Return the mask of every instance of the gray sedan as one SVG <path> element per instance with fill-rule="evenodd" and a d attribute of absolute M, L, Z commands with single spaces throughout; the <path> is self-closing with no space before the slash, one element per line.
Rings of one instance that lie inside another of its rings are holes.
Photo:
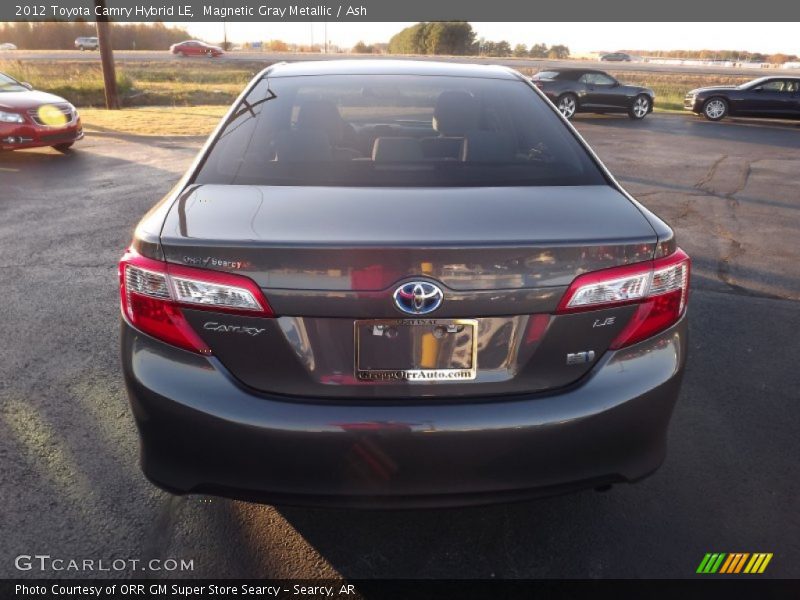
<path fill-rule="evenodd" d="M 686 358 L 690 258 L 677 246 L 672 230 L 621 188 L 567 121 L 524 76 L 507 68 L 431 62 L 362 60 L 272 65 L 253 79 L 178 185 L 142 219 L 120 264 L 122 363 L 134 416 L 140 430 L 143 472 L 158 486 L 178 494 L 205 493 L 283 504 L 418 506 L 482 503 L 636 481 L 655 471 L 665 458 L 667 428 L 679 391 Z"/>

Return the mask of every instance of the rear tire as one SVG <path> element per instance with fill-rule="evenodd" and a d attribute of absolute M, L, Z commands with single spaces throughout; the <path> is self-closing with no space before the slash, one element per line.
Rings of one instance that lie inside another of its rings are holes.
<path fill-rule="evenodd" d="M 71 143 L 65 143 L 54 145 L 51 147 L 58 151 L 62 153 L 67 153 L 70 149 L 73 146 L 74 142 L 69 142 Z"/>
<path fill-rule="evenodd" d="M 556 102 L 556 106 L 563 116 L 568 120 L 572 118 L 577 111 L 578 105 L 578 100 L 574 93 L 566 93 L 560 96 L 559 96 Z"/>
<path fill-rule="evenodd" d="M 703 115 L 708 119 L 712 121 L 718 121 L 727 116 L 729 108 L 726 99 L 719 97 L 712 97 L 705 102 L 702 109 Z"/>
<path fill-rule="evenodd" d="M 633 101 L 628 111 L 628 114 L 631 119 L 640 120 L 644 118 L 650 111 L 652 107 L 651 104 L 651 100 L 649 96 L 645 94 L 639 94 Z"/>

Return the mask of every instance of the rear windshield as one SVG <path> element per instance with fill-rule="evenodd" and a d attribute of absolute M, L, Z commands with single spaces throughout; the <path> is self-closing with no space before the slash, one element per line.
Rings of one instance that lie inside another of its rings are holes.
<path fill-rule="evenodd" d="M 553 80 L 558 79 L 561 73 L 557 71 L 542 71 L 534 75 L 533 79 L 548 79 Z"/>
<path fill-rule="evenodd" d="M 437 186 L 592 185 L 606 183 L 597 166 L 544 100 L 522 81 L 455 77 L 381 75 L 335 75 L 265 78 L 255 85 L 222 130 L 195 177 L 197 183 L 308 186 Z"/>

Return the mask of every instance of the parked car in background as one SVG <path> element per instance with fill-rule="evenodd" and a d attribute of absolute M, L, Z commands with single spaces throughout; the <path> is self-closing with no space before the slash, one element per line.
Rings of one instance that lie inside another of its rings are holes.
<path fill-rule="evenodd" d="M 704 116 L 711 121 L 718 121 L 727 116 L 737 116 L 783 118 L 800 118 L 800 76 L 769 76 L 756 79 L 738 86 L 715 86 L 693 89 L 686 94 L 684 101 L 684 109 Z"/>
<path fill-rule="evenodd" d="M 417 61 L 335 60 L 272 65 L 255 77 L 179 184 L 136 227 L 134 240 L 119 263 L 122 368 L 141 443 L 141 466 L 149 480 L 174 494 L 205 493 L 287 504 L 374 506 L 422 506 L 485 503 L 638 480 L 654 471 L 665 458 L 668 423 L 678 396 L 686 358 L 690 258 L 678 248 L 672 229 L 623 190 L 585 143 L 523 75 L 506 67 Z"/>
<path fill-rule="evenodd" d="M 632 56 L 626 53 L 618 52 L 601 55 L 599 61 L 620 62 L 629 62 L 632 60 Z"/>
<path fill-rule="evenodd" d="M 189 40 L 183 42 L 177 43 L 170 46 L 170 51 L 174 54 L 180 56 L 199 56 L 216 57 L 220 56 L 224 53 L 223 49 L 218 46 L 211 45 L 201 41 L 195 40 Z"/>
<path fill-rule="evenodd" d="M 48 93 L 33 90 L 30 84 L 21 82 L 0 72 L 0 150 L 13 150 L 49 146 L 63 152 L 83 137 L 83 132 L 80 117 L 74 106 L 62 98 Z"/>
<path fill-rule="evenodd" d="M 3 43 L 1 44 L 0 45 L 0 51 L 13 51 L 18 49 L 16 45 L 12 43 Z"/>
<path fill-rule="evenodd" d="M 570 119 L 578 112 L 593 112 L 597 113 L 620 112 L 627 113 L 631 119 L 642 119 L 653 110 L 655 92 L 649 88 L 623 84 L 607 73 L 592 69 L 583 69 L 566 68 L 562 69 L 548 69 L 535 74 L 532 78 L 534 85 L 543 91 L 565 117 Z"/>
<path fill-rule="evenodd" d="M 84 36 L 76 38 L 74 43 L 74 47 L 82 51 L 87 50 L 97 50 L 99 47 L 99 41 L 97 37 L 87 37 Z"/>

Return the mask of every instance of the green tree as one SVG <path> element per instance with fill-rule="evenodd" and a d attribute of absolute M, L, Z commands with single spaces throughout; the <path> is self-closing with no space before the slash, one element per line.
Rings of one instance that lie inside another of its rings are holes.
<path fill-rule="evenodd" d="M 528 57 L 528 47 L 524 44 L 517 44 L 514 48 L 513 53 L 515 57 Z"/>
<path fill-rule="evenodd" d="M 528 55 L 532 58 L 546 58 L 548 51 L 546 44 L 538 43 L 532 45 Z"/>
<path fill-rule="evenodd" d="M 358 41 L 351 50 L 352 53 L 361 54 L 373 54 L 374 50 L 373 46 L 365 44 L 363 41 Z"/>
<path fill-rule="evenodd" d="M 548 58 L 555 59 L 565 59 L 569 57 L 570 53 L 569 48 L 563 45 L 554 45 L 549 48 L 548 54 Z"/>
<path fill-rule="evenodd" d="M 465 55 L 471 53 L 474 44 L 475 34 L 470 24 L 465 22 L 436 22 L 434 23 L 418 23 L 399 32 L 391 38 L 388 47 L 388 53 L 397 54 L 427 54 L 450 55 Z"/>
<path fill-rule="evenodd" d="M 388 51 L 391 54 L 424 54 L 426 51 L 424 40 L 425 40 L 425 33 L 426 23 L 418 23 L 400 31 L 390 39 Z"/>
<path fill-rule="evenodd" d="M 496 43 L 494 49 L 494 53 L 489 56 L 511 56 L 512 52 L 511 48 L 511 44 L 504 40 L 502 40 Z"/>

